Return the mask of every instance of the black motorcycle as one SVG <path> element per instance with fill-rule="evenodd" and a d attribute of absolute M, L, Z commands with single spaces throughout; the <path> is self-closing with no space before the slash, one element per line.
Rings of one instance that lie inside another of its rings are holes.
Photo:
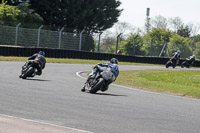
<path fill-rule="evenodd" d="M 38 61 L 33 61 L 29 63 L 26 63 L 23 67 L 22 65 L 21 75 L 19 77 L 23 79 L 26 79 L 28 77 L 34 77 L 36 75 L 37 69 L 40 65 Z"/>
<path fill-rule="evenodd" d="M 177 63 L 176 64 L 176 59 L 174 58 L 172 59 L 170 59 L 166 64 L 166 68 L 170 67 L 170 66 L 174 68 L 176 67 Z"/>
<path fill-rule="evenodd" d="M 182 68 L 187 67 L 185 68 L 190 68 L 190 66 L 192 66 L 194 62 L 195 61 L 193 61 L 189 59 L 185 60 L 187 61 L 182 62 L 181 66 Z"/>

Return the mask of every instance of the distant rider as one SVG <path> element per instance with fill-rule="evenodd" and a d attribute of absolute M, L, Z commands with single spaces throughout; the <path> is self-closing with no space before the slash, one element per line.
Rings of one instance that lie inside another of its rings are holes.
<path fill-rule="evenodd" d="M 195 55 L 193 55 L 186 59 L 188 62 L 188 64 L 193 65 L 193 64 L 195 61 Z"/>
<path fill-rule="evenodd" d="M 176 65 L 179 63 L 180 59 L 180 55 L 181 51 L 180 50 L 176 50 L 178 51 L 174 53 L 174 55 L 170 60 L 174 63 L 176 63 Z"/>
<path fill-rule="evenodd" d="M 25 67 L 37 61 L 37 63 L 38 61 L 40 65 L 39 66 L 38 68 L 37 66 L 37 72 L 35 74 L 40 76 L 42 73 L 42 69 L 46 68 L 45 67 L 46 61 L 45 56 L 45 52 L 41 51 L 38 52 L 40 53 L 35 53 L 35 54 L 28 58 L 28 60 L 24 66 L 22 67 Z M 21 79 L 21 74 L 20 77 Z"/>
<path fill-rule="evenodd" d="M 103 71 L 102 68 L 105 67 L 110 67 L 112 71 L 112 72 L 115 76 L 115 80 L 116 80 L 119 74 L 118 65 L 118 60 L 116 58 L 112 58 L 110 61 L 110 64 L 109 62 L 103 63 L 99 63 L 95 65 L 94 66 L 92 72 L 89 76 L 85 84 L 89 81 L 90 79 L 94 79 L 98 73 L 102 72 Z M 111 82 L 107 82 L 106 87 L 105 85 L 103 91 L 107 90 L 109 86 L 109 84 L 113 82 L 114 81 L 109 81 Z M 84 87 L 80 90 L 84 92 L 85 90 L 85 85 L 84 86 Z"/>

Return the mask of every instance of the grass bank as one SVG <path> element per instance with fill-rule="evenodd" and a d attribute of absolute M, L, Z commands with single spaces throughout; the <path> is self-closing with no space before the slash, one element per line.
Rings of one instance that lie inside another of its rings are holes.
<path fill-rule="evenodd" d="M 191 97 L 196 98 L 200 98 L 200 71 L 178 71 L 158 70 L 145 70 L 137 71 L 134 70 L 130 71 L 121 71 L 117 80 L 116 83 L 127 86 L 139 88 L 148 90 L 161 92 Z"/>

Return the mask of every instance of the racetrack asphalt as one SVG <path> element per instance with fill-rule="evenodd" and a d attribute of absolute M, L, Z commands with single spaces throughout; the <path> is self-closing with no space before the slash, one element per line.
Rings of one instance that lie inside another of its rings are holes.
<path fill-rule="evenodd" d="M 69 132 L 84 132 L 107 133 L 172 133 L 198 133 L 200 130 L 200 116 L 199 112 L 200 108 L 200 100 L 147 91 L 115 85 L 111 85 L 108 91 L 104 92 L 105 93 L 100 92 L 94 95 L 87 93 L 82 93 L 80 90 L 86 80 L 81 78 L 75 74 L 79 71 L 90 71 L 92 66 L 93 65 L 47 63 L 47 64 L 42 76 L 38 76 L 26 80 L 18 79 L 23 63 L 25 62 L 12 62 L 0 61 L 0 68 L 1 75 L 0 80 L 0 115 L 0 132 L 7 133 L 12 133 L 7 129 L 14 129 L 22 133 L 22 127 L 24 127 L 27 133 L 35 130 L 39 133 L 39 131 L 45 133 L 45 128 L 48 133 L 57 130 L 56 133 L 60 131 Z M 167 70 L 163 67 L 149 66 L 120 66 L 120 70 L 151 69 Z M 3 128 L 2 125 L 6 125 L 7 124 L 8 128 Z M 172 70 L 179 70 L 182 68 L 169 69 Z M 199 70 L 197 67 L 193 70 Z M 28 127 L 33 124 L 32 128 Z M 17 125 L 21 123 L 23 125 Z"/>

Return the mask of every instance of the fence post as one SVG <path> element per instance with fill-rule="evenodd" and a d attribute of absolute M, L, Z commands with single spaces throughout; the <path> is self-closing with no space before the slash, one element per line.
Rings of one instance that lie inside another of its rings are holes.
<path fill-rule="evenodd" d="M 135 50 L 136 40 L 138 36 L 137 34 L 134 39 L 133 50 L 133 57 L 135 54 Z"/>
<path fill-rule="evenodd" d="M 166 46 L 167 48 L 167 41 L 165 41 L 165 43 L 160 53 L 159 57 L 161 57 L 164 50 L 165 49 L 165 52 L 166 52 L 167 52 L 166 49 L 167 50 Z M 167 55 L 165 54 L 167 53 L 164 54 Z"/>
<path fill-rule="evenodd" d="M 168 46 L 168 42 L 166 40 L 165 52 L 165 57 L 167 57 L 167 52 Z"/>
<path fill-rule="evenodd" d="M 98 45 L 98 53 L 100 53 L 100 37 L 103 32 L 100 32 L 99 36 Z"/>
<path fill-rule="evenodd" d="M 79 47 L 79 51 L 81 51 L 82 41 L 82 35 L 84 31 L 85 33 L 85 29 L 83 29 L 80 34 L 80 38 Z"/>
<path fill-rule="evenodd" d="M 18 25 L 16 27 L 16 34 L 15 41 L 15 45 L 17 45 L 18 37 L 18 29 L 21 24 L 22 23 L 18 23 Z"/>
<path fill-rule="evenodd" d="M 118 50 L 118 45 L 119 37 L 120 37 L 122 33 L 121 33 L 117 36 L 116 47 L 116 55 Z"/>
<path fill-rule="evenodd" d="M 152 48 L 154 37 L 151 39 L 151 43 L 150 52 L 150 56 L 152 56 Z"/>
<path fill-rule="evenodd" d="M 41 25 L 38 30 L 38 38 L 37 43 L 37 47 L 39 47 L 40 39 L 40 32 L 43 26 L 44 25 Z"/>
<path fill-rule="evenodd" d="M 63 26 L 59 32 L 59 50 L 61 47 L 61 35 L 63 34 L 61 34 L 64 29 L 64 28 Z"/>

